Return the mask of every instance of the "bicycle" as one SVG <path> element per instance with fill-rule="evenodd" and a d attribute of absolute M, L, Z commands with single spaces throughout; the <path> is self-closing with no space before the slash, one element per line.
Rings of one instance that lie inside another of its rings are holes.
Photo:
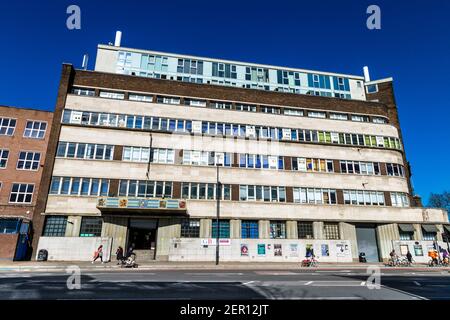
<path fill-rule="evenodd" d="M 317 267 L 318 265 L 318 260 L 313 257 L 309 258 L 308 258 L 302 261 L 301 266 L 304 267 Z"/>

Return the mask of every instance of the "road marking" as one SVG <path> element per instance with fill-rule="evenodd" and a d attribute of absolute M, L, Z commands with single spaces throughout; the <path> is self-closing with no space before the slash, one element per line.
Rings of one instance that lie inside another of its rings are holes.
<path fill-rule="evenodd" d="M 364 286 L 366 285 L 366 282 L 362 281 L 364 282 L 360 282 L 362 283 L 359 285 Z"/>
<path fill-rule="evenodd" d="M 255 273 L 259 275 L 298 275 L 299 273 L 292 272 L 288 271 L 283 271 L 279 272 L 275 271 L 256 271 Z"/>
<path fill-rule="evenodd" d="M 309 285 L 313 283 L 313 281 L 310 281 L 304 284 L 306 285 L 304 286 Z"/>
<path fill-rule="evenodd" d="M 248 285 L 255 282 L 256 281 L 250 281 L 243 283 L 243 285 Z"/>
<path fill-rule="evenodd" d="M 334 287 L 346 287 L 344 286 L 353 287 L 359 287 L 362 285 L 360 281 L 313 281 L 315 282 L 311 285 L 313 286 L 317 286 Z"/>
<path fill-rule="evenodd" d="M 416 281 L 412 282 L 418 286 L 420 286 L 422 285 L 418 282 Z"/>
<path fill-rule="evenodd" d="M 221 273 L 217 272 L 219 273 L 183 273 L 186 275 L 203 276 L 201 275 L 243 275 L 243 273 Z"/>

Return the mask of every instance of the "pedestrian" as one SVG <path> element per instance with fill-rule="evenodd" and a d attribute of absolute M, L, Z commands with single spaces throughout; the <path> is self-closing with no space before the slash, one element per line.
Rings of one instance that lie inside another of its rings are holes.
<path fill-rule="evenodd" d="M 100 245 L 96 251 L 94 253 L 94 259 L 92 261 L 92 265 L 99 257 L 101 261 L 103 263 L 104 263 L 103 258 L 103 245 Z"/>
<path fill-rule="evenodd" d="M 410 251 L 408 250 L 406 255 L 407 259 L 410 264 L 412 263 L 412 255 Z"/>
<path fill-rule="evenodd" d="M 394 267 L 396 264 L 396 259 L 397 255 L 395 251 L 395 249 L 393 249 L 390 253 L 391 263 Z"/>
<path fill-rule="evenodd" d="M 448 251 L 444 249 L 443 252 L 443 263 L 444 265 L 448 265 L 449 263 L 449 255 Z"/>
<path fill-rule="evenodd" d="M 124 251 L 122 247 L 120 245 L 116 251 L 116 258 L 118 262 L 117 261 L 118 266 L 123 261 L 124 257 Z"/>

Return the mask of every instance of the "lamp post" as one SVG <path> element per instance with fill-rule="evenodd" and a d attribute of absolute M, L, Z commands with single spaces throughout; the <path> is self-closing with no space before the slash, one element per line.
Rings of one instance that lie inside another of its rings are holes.
<path fill-rule="evenodd" d="M 219 221 L 220 215 L 220 207 L 221 191 L 221 187 L 219 179 L 219 166 L 216 162 L 216 214 L 216 261 L 216 265 L 220 264 L 219 263 L 219 250 L 220 244 L 219 246 L 220 232 L 220 225 Z"/>

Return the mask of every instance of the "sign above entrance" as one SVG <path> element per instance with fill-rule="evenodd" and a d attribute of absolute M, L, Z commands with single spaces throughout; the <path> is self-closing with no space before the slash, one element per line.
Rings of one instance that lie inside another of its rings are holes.
<path fill-rule="evenodd" d="M 126 209 L 167 211 L 186 211 L 186 203 L 184 200 L 174 199 L 164 199 L 154 198 L 150 199 L 146 198 L 138 198 L 116 197 L 99 197 L 97 203 L 97 208 L 102 211 L 106 211 L 112 209 L 118 209 L 122 210 Z"/>

